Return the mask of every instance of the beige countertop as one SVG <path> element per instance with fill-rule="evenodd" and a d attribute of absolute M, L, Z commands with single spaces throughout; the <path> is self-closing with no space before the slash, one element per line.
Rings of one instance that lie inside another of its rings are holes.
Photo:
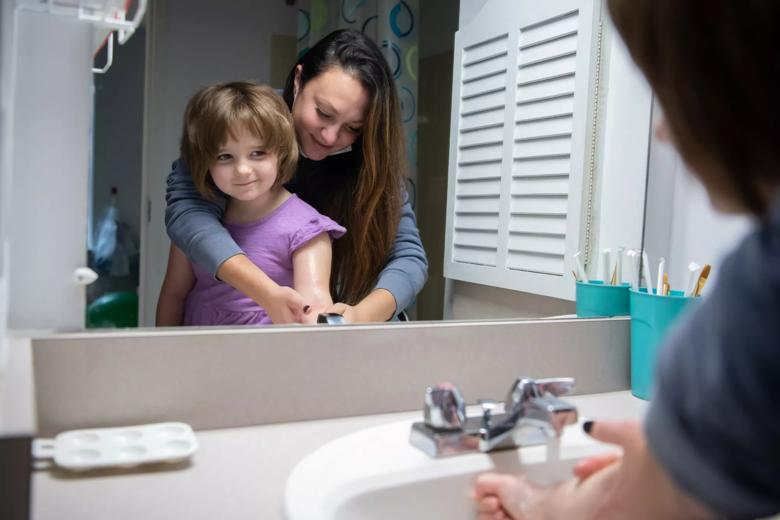
<path fill-rule="evenodd" d="M 35 470 L 32 476 L 32 520 L 151 519 L 281 519 L 285 483 L 294 466 L 309 453 L 335 438 L 366 428 L 386 423 L 421 418 L 421 412 L 410 412 L 250 427 L 197 431 L 200 449 L 189 462 L 171 465 L 160 464 L 139 469 L 122 469 L 78 474 L 53 468 Z M 647 403 L 635 398 L 627 391 L 571 397 L 566 400 L 576 405 L 582 417 L 617 418 L 640 417 L 644 412 Z"/>

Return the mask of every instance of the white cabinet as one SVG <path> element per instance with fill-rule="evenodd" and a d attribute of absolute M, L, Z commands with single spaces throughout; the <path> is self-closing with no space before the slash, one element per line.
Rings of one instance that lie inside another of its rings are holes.
<path fill-rule="evenodd" d="M 83 329 L 85 317 L 85 290 L 74 279 L 74 271 L 87 263 L 86 241 L 88 176 L 91 144 L 93 27 L 76 19 L 25 10 L 16 10 L 17 31 L 16 82 L 14 90 L 14 118 L 12 124 L 12 166 L 9 222 L 10 260 L 9 327 L 17 329 Z"/>
<path fill-rule="evenodd" d="M 87 201 L 92 135 L 93 92 L 92 73 L 95 36 L 111 29 L 120 29 L 120 40 L 128 38 L 143 16 L 145 1 L 138 2 L 133 21 L 124 21 L 124 11 L 117 15 L 121 0 L 40 2 L 2 0 L 2 105 L 1 120 L 3 139 L 0 151 L 2 210 L 0 217 L 0 238 L 7 258 L 0 259 L 1 326 L 7 309 L 8 328 L 71 330 L 84 329 L 86 300 L 84 285 L 93 279 L 93 273 L 83 270 L 87 263 Z"/>
<path fill-rule="evenodd" d="M 599 214 L 611 202 L 601 199 L 609 190 L 597 189 L 600 162 L 613 152 L 601 149 L 607 97 L 605 62 L 609 50 L 605 44 L 604 21 L 605 11 L 600 1 L 588 0 L 488 0 L 474 19 L 456 34 L 455 41 L 444 274 L 449 278 L 559 298 L 574 299 L 574 286 L 568 259 L 579 249 L 588 255 L 598 247 Z M 641 237 L 641 208 L 638 217 L 631 220 L 629 232 L 620 237 L 620 245 L 638 247 Z M 650 89 L 632 102 L 647 112 L 639 122 L 645 140 L 649 126 Z M 644 166 L 637 173 L 635 197 L 642 203 L 644 186 Z M 610 168 L 619 169 L 626 165 L 610 160 Z M 627 160 L 644 162 L 646 158 L 633 156 Z M 633 108 L 622 117 L 633 117 Z"/>

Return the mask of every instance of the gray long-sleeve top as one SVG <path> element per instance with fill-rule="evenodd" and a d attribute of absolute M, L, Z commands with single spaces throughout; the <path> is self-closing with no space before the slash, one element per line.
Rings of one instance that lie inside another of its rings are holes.
<path fill-rule="evenodd" d="M 226 201 L 222 199 L 213 202 L 203 198 L 194 186 L 188 170 L 180 159 L 173 163 L 172 171 L 167 180 L 165 221 L 169 237 L 191 260 L 214 274 L 225 260 L 242 252 L 220 221 L 223 215 Z M 388 290 L 395 299 L 397 312 L 409 307 L 426 282 L 428 263 L 416 223 L 414 212 L 405 193 L 395 240 L 387 262 L 380 274 L 375 287 Z M 354 152 L 349 152 L 320 161 L 301 160 L 295 179 L 286 186 L 305 201 L 320 209 L 315 198 L 327 195 L 327 186 L 335 182 L 341 182 L 356 172 L 353 158 Z M 322 164 L 331 165 L 323 169 Z"/>
<path fill-rule="evenodd" d="M 663 351 L 657 369 L 656 388 L 645 426 L 650 448 L 680 487 L 722 516 L 741 519 L 763 517 L 780 512 L 780 203 L 778 199 L 770 221 L 745 239 L 723 264 L 715 288 L 673 332 Z"/>

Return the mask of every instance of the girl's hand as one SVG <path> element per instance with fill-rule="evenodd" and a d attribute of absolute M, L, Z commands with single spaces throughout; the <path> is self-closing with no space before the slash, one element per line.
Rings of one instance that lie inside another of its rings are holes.
<path fill-rule="evenodd" d="M 525 520 L 534 516 L 527 516 L 529 502 L 539 502 L 539 494 L 545 491 L 537 489 L 522 477 L 506 474 L 489 473 L 478 476 L 472 498 L 477 502 L 478 516 L 479 520 Z"/>
<path fill-rule="evenodd" d="M 274 324 L 302 323 L 307 315 L 311 312 L 311 308 L 306 303 L 301 295 L 296 291 L 289 287 L 278 286 L 271 292 L 268 302 L 263 306 Z"/>

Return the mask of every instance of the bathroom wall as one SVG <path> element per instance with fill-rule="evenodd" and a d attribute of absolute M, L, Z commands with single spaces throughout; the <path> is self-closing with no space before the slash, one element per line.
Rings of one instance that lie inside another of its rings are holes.
<path fill-rule="evenodd" d="M 6 337 L 7 327 L 9 292 L 9 273 L 8 256 L 10 252 L 8 227 L 11 173 L 11 151 L 12 147 L 11 136 L 11 120 L 13 113 L 12 97 L 14 80 L 14 69 L 15 43 L 12 7 L 14 3 L 10 0 L 1 0 L 0 5 L 0 380 L 1 380 L 6 357 L 8 337 Z"/>

